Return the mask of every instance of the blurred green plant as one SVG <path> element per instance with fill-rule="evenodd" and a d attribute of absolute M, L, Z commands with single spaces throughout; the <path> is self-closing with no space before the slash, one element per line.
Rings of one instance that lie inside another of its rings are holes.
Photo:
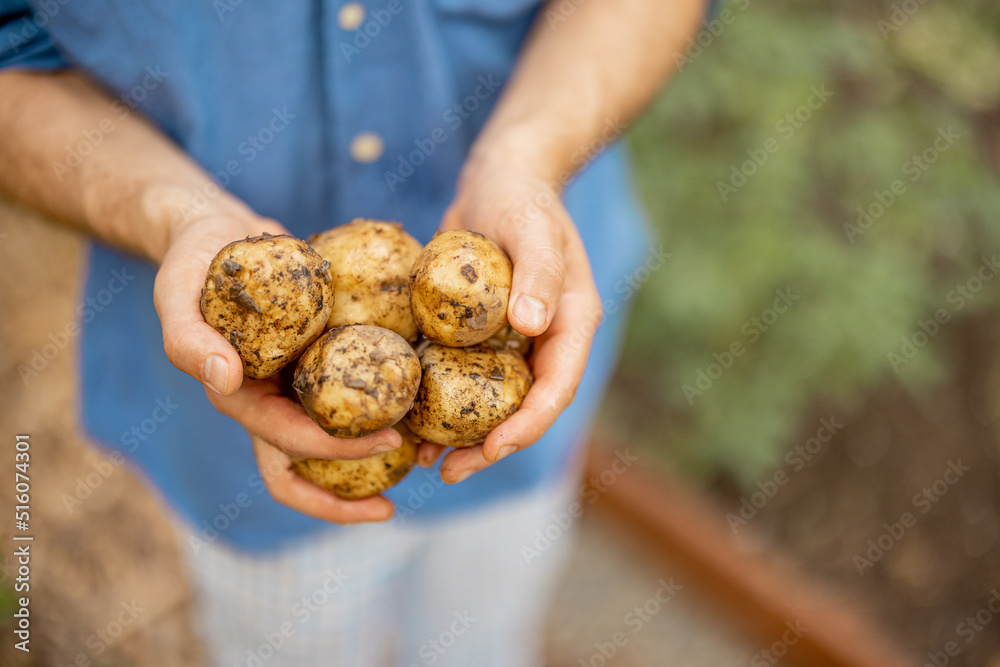
<path fill-rule="evenodd" d="M 604 416 L 638 442 L 665 452 L 690 473 L 728 473 L 748 485 L 779 464 L 808 407 L 818 399 L 833 401 L 847 414 L 862 396 L 894 373 L 916 391 L 941 377 L 947 362 L 939 337 L 919 335 L 938 315 L 938 331 L 953 327 L 956 319 L 1000 303 L 1000 279 L 974 281 L 983 259 L 1000 253 L 1000 186 L 994 165 L 1000 157 L 1000 8 L 985 2 L 827 3 L 754 0 L 747 5 L 729 4 L 729 23 L 691 50 L 680 74 L 629 135 L 640 194 L 671 260 L 651 278 L 638 298 L 620 370 Z M 787 288 L 800 298 L 783 314 L 768 313 L 777 291 Z M 734 342 L 743 351 L 723 368 Z"/>
<path fill-rule="evenodd" d="M 6 585 L 0 585 L 0 619 L 4 619 L 5 625 L 18 609 L 18 597 L 12 588 Z"/>

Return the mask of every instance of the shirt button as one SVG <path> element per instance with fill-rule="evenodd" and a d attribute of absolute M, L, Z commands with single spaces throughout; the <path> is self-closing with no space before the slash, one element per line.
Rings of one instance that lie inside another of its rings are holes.
<path fill-rule="evenodd" d="M 341 29 L 348 31 L 354 30 L 358 28 L 364 20 L 366 13 L 364 6 L 359 2 L 348 2 L 342 6 L 338 13 L 338 23 Z"/>
<path fill-rule="evenodd" d="M 379 135 L 373 132 L 363 132 L 354 137 L 350 145 L 350 154 L 353 159 L 361 163 L 370 163 L 375 161 L 381 157 L 384 151 L 384 141 Z"/>

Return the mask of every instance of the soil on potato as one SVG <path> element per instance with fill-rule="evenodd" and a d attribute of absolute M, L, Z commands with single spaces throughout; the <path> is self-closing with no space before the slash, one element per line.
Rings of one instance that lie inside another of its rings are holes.
<path fill-rule="evenodd" d="M 0 641 L 0 665 L 15 667 L 90 664 L 99 667 L 189 667 L 203 664 L 204 656 L 196 637 L 190 590 L 175 537 L 163 503 L 124 466 L 109 466 L 108 458 L 78 433 L 76 420 L 78 397 L 74 376 L 77 359 L 73 340 L 50 359 L 39 373 L 24 383 L 17 369 L 70 323 L 79 297 L 78 277 L 82 268 L 82 243 L 74 234 L 0 201 L 0 367 L 0 429 L 5 434 L 30 433 L 32 491 L 31 654 L 16 651 L 11 640 Z M 595 513 L 577 548 L 547 628 L 548 664 L 555 667 L 572 666 L 593 652 L 593 641 L 606 640 L 608 623 L 616 627 L 636 599 L 645 599 L 649 582 L 666 575 L 646 562 L 620 538 L 606 532 L 615 526 Z M 683 663 L 735 667 L 751 652 L 732 628 L 714 620 L 712 611 L 691 598 L 677 601 L 615 659 L 624 667 L 649 665 L 652 655 L 676 655 Z M 11 590 L 16 564 L 7 548 L 0 552 L 0 635 L 11 639 Z M 0 509 L 13 507 L 12 484 L 0 484 Z M 13 480 L 13 456 L 0 456 L 0 478 Z M 11 522 L 0 522 L 0 544 L 11 545 Z"/>
<path fill-rule="evenodd" d="M 863 410 L 841 420 L 845 427 L 757 513 L 748 527 L 797 555 L 803 569 L 830 583 L 872 613 L 882 627 L 922 663 L 954 640 L 962 650 L 948 665 L 997 667 L 1000 663 L 1000 616 L 959 625 L 982 610 L 1000 583 L 1000 493 L 997 481 L 997 395 L 990 378 L 1000 377 L 995 351 L 1000 334 L 996 314 L 957 325 L 937 338 L 954 354 L 953 376 L 920 397 L 892 384 L 869 398 Z M 28 432 L 32 437 L 32 653 L 28 657 L 13 649 L 12 642 L 0 642 L 0 665 L 72 664 L 80 655 L 109 664 L 172 666 L 200 664 L 201 656 L 190 615 L 190 594 L 163 504 L 134 476 L 119 468 L 104 476 L 106 461 L 76 430 L 75 350 L 72 343 L 49 360 L 38 376 L 24 382 L 17 368 L 72 319 L 82 248 L 77 236 L 0 202 L 0 313 L 0 425 L 5 433 Z M 919 516 L 914 524 L 861 577 L 856 562 L 906 511 Z M 951 460 L 969 468 L 923 515 L 912 497 L 943 478 Z M 821 418 L 837 414 L 836 408 L 818 407 L 814 415 L 804 417 L 800 443 L 813 435 Z M 716 489 L 726 509 L 736 510 L 743 494 L 720 482 Z M 14 576 L 9 554 L 0 554 L 0 589 L 8 589 Z M 124 609 L 138 616 L 107 644 L 97 633 L 120 632 L 115 622 Z M 0 506 L 12 507 L 11 485 L 0 485 Z M 0 524 L 0 542 L 10 544 L 11 525 Z M 10 616 L 4 608 L 0 630 L 8 635 Z M 0 469 L 10 479 L 12 461 L 4 457 Z M 80 496 L 80 504 L 65 501 Z"/>

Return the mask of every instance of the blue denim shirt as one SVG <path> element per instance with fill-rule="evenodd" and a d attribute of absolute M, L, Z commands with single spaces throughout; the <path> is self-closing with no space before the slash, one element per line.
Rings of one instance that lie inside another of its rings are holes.
<path fill-rule="evenodd" d="M 539 12 L 537 0 L 286 0 L 278 4 L 249 0 L 103 0 L 0 0 L 0 66 L 48 69 L 73 66 L 85 69 L 116 98 L 113 114 L 83 135 L 53 167 L 53 179 L 78 166 L 129 114 L 144 114 L 232 193 L 302 237 L 360 216 L 400 221 L 421 242 L 429 240 L 454 192 L 456 177 L 471 144 L 507 81 L 528 29 Z M 96 242 L 91 247 L 80 311 L 82 420 L 88 434 L 105 447 L 122 452 L 200 534 L 251 550 L 267 549 L 326 525 L 272 502 L 258 474 L 246 434 L 239 425 L 213 411 L 199 383 L 173 367 L 163 352 L 161 328 L 151 301 L 155 267 Z M 629 288 L 626 280 L 648 253 L 646 229 L 632 197 L 622 152 L 613 146 L 594 159 L 566 190 L 565 201 L 582 234 L 607 311 L 576 400 L 538 444 L 455 486 L 443 486 L 436 471 L 417 470 L 386 495 L 397 503 L 397 520 L 415 521 L 480 506 L 553 480 L 573 459 L 614 364 Z M 606 146 L 599 144 L 579 150 L 580 165 Z M 623 128 L 610 118 L 607 137 L 616 137 Z"/>

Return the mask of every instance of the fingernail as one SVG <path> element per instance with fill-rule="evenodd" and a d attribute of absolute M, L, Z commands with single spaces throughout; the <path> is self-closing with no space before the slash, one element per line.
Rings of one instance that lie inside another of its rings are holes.
<path fill-rule="evenodd" d="M 494 462 L 499 461 L 510 454 L 518 450 L 517 446 L 512 444 L 504 446 L 500 448 L 495 457 Z"/>
<path fill-rule="evenodd" d="M 385 443 L 376 446 L 370 450 L 369 455 L 376 455 L 392 451 L 397 448 L 389 443 Z"/>
<path fill-rule="evenodd" d="M 531 296 L 526 294 L 521 294 L 517 299 L 514 305 L 513 312 L 514 316 L 526 326 L 535 329 L 541 328 L 545 325 L 546 317 L 546 309 L 543 303 Z"/>
<path fill-rule="evenodd" d="M 474 470 L 465 470 L 459 473 L 454 477 L 454 481 L 450 483 L 455 484 L 459 483 L 463 481 L 473 474 Z"/>
<path fill-rule="evenodd" d="M 228 363 L 226 359 L 219 355 L 212 355 L 205 362 L 202 369 L 203 381 L 206 385 L 216 392 L 223 395 L 228 385 Z"/>

